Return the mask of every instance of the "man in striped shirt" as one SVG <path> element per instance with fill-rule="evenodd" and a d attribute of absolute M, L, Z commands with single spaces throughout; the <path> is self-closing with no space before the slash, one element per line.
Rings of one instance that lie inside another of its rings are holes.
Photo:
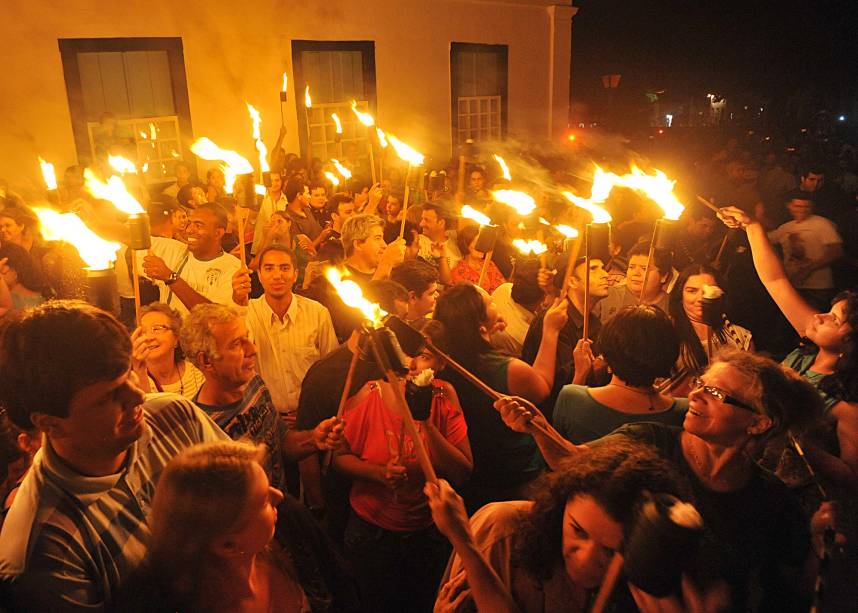
<path fill-rule="evenodd" d="M 149 533 L 147 516 L 158 478 L 164 466 L 178 452 L 197 443 L 225 439 L 224 433 L 205 415 L 185 399 L 169 393 L 144 397 L 131 370 L 131 344 L 126 330 L 112 315 L 81 302 L 59 301 L 43 305 L 4 325 L 0 339 L 0 403 L 19 428 L 38 428 L 44 435 L 42 450 L 38 451 L 0 532 L 0 572 L 5 603 L 17 611 L 100 611 L 111 604 L 119 587 L 144 557 Z"/>

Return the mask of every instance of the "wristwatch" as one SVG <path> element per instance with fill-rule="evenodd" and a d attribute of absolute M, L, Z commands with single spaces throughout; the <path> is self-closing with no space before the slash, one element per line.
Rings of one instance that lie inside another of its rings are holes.
<path fill-rule="evenodd" d="M 169 286 L 175 283 L 179 278 L 179 273 L 175 271 L 173 271 L 168 278 L 164 281 L 165 285 Z"/>

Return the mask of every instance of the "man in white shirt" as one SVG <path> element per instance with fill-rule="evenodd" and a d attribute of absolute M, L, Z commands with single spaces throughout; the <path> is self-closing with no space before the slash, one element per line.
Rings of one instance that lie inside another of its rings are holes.
<path fill-rule="evenodd" d="M 326 308 L 317 302 L 292 293 L 292 289 L 297 277 L 295 253 L 281 245 L 271 245 L 260 252 L 258 275 L 264 290 L 263 296 L 249 301 L 250 279 L 246 270 L 240 270 L 233 276 L 233 300 L 240 305 L 247 305 L 246 322 L 250 335 L 257 348 L 258 370 L 271 395 L 275 408 L 290 421 L 294 420 L 302 382 L 310 366 L 338 346 L 330 314 Z"/>
<path fill-rule="evenodd" d="M 154 254 L 148 255 L 143 260 L 144 273 L 151 279 L 164 282 L 161 288 L 161 301 L 179 310 L 183 315 L 198 304 L 213 302 L 228 305 L 232 302 L 232 276 L 242 266 L 238 258 L 222 251 L 221 240 L 226 230 L 228 220 L 226 211 L 219 204 L 207 203 L 191 211 L 187 231 L 188 242 L 185 255 L 175 269 L 171 268 L 164 259 Z"/>
<path fill-rule="evenodd" d="M 276 211 L 285 211 L 288 204 L 288 201 L 282 191 L 282 178 L 279 173 L 270 172 L 271 184 L 264 198 L 257 216 L 255 224 L 254 235 L 251 250 L 251 254 L 257 254 L 261 248 L 266 225 L 272 214 Z"/>
<path fill-rule="evenodd" d="M 827 218 L 814 214 L 814 202 L 810 193 L 796 191 L 789 194 L 786 207 L 793 219 L 769 233 L 769 239 L 782 247 L 784 255 L 784 264 L 787 274 L 794 285 L 811 304 L 826 311 L 830 306 L 829 302 L 833 295 L 833 279 L 831 265 L 843 256 L 842 239 L 838 234 L 835 225 Z"/>
<path fill-rule="evenodd" d="M 503 317 L 506 324 L 504 329 L 492 333 L 491 346 L 514 357 L 520 357 L 523 343 L 531 323 L 545 298 L 545 293 L 538 283 L 537 278 L 539 267 L 538 262 L 525 260 L 517 266 L 512 283 L 503 283 L 492 293 L 492 300 L 497 310 L 498 315 Z"/>

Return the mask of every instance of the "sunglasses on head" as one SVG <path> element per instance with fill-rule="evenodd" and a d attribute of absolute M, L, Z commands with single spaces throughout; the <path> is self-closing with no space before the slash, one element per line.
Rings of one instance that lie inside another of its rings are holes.
<path fill-rule="evenodd" d="M 692 390 L 701 390 L 705 393 L 717 399 L 726 404 L 730 404 L 755 413 L 759 412 L 754 407 L 728 394 L 719 388 L 707 385 L 699 377 L 695 377 L 692 381 Z"/>

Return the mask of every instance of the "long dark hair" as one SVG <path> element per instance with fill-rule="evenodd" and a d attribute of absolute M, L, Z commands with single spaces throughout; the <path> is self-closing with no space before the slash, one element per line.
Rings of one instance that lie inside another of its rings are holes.
<path fill-rule="evenodd" d="M 545 580 L 550 577 L 562 557 L 563 518 L 568 500 L 578 495 L 591 496 L 613 520 L 621 524 L 625 535 L 629 532 L 644 500 L 644 492 L 673 494 L 681 498 L 685 496 L 681 479 L 675 469 L 651 447 L 619 436 L 619 440 L 590 448 L 584 447 L 568 462 L 557 471 L 541 477 L 530 489 L 534 502 L 532 509 L 521 518 L 514 540 L 512 561 L 515 565 L 525 569 L 535 578 Z"/>
<path fill-rule="evenodd" d="M 719 272 L 709 265 L 695 263 L 688 266 L 681 271 L 675 283 L 669 299 L 669 313 L 679 338 L 680 350 L 680 356 L 692 372 L 699 372 L 708 365 L 709 361 L 705 349 L 701 343 L 685 311 L 683 304 L 684 288 L 691 276 L 706 274 L 711 275 L 719 287 L 723 287 Z M 723 327 L 724 321 L 723 316 L 712 329 L 713 334 L 722 342 L 726 340 Z"/>
<path fill-rule="evenodd" d="M 832 306 L 841 301 L 846 301 L 845 314 L 850 330 L 843 339 L 844 349 L 837 361 L 833 373 L 823 378 L 818 385 L 819 389 L 832 397 L 849 402 L 858 402 L 858 348 L 856 344 L 858 332 L 858 292 L 848 290 L 838 294 L 832 301 Z"/>
<path fill-rule="evenodd" d="M 452 287 L 439 297 L 433 317 L 444 325 L 446 344 L 452 357 L 469 367 L 475 366 L 481 353 L 489 352 L 492 346 L 481 336 L 480 327 L 488 318 L 485 302 L 478 290 L 471 283 L 463 283 Z"/>

